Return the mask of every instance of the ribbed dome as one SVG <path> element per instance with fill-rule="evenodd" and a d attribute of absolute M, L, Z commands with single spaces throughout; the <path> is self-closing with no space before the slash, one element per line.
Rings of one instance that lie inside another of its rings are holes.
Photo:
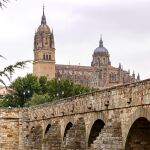
<path fill-rule="evenodd" d="M 50 33 L 50 29 L 48 25 L 46 23 L 46 17 L 44 11 L 44 6 L 43 9 L 43 13 L 41 21 L 41 24 L 38 28 L 37 32 L 38 32 L 42 33 L 40 32 L 45 33 L 43 32 L 47 33 Z"/>
<path fill-rule="evenodd" d="M 103 46 L 103 42 L 101 37 L 99 44 L 99 45 L 94 51 L 94 55 L 109 55 L 109 54 L 108 50 L 104 47 Z"/>
<path fill-rule="evenodd" d="M 108 50 L 104 47 L 98 47 L 94 50 L 94 54 L 97 53 L 108 53 Z"/>
<path fill-rule="evenodd" d="M 46 24 L 42 24 L 38 27 L 37 32 L 43 32 L 41 33 L 45 32 L 43 33 L 47 32 L 45 33 L 50 33 L 50 29 L 48 25 Z"/>

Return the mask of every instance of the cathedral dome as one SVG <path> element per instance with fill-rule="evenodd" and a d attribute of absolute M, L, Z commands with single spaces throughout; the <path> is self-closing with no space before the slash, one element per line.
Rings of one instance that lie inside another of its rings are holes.
<path fill-rule="evenodd" d="M 99 45 L 94 51 L 94 55 L 109 55 L 109 53 L 107 49 L 103 46 L 103 42 L 101 37 L 99 44 Z"/>
<path fill-rule="evenodd" d="M 108 55 L 108 50 L 104 47 L 99 47 L 101 46 L 97 47 L 94 51 L 94 54 L 107 53 Z"/>
<path fill-rule="evenodd" d="M 50 29 L 48 25 L 46 24 L 42 24 L 38 27 L 37 32 L 44 33 L 42 32 L 46 33 L 44 32 L 49 33 L 50 33 Z"/>

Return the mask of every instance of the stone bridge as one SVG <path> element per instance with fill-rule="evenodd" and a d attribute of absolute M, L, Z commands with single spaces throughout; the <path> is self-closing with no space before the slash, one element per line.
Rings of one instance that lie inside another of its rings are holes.
<path fill-rule="evenodd" d="M 0 150 L 150 150 L 150 79 L 134 83 L 110 88 L 69 98 L 28 108 L 18 108 L 14 109 L 10 108 L 4 109 L 0 109 Z"/>

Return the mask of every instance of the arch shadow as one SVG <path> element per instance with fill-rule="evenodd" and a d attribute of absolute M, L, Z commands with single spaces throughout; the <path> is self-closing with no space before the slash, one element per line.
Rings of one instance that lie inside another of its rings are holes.
<path fill-rule="evenodd" d="M 126 146 L 126 142 L 128 137 L 129 132 L 132 127 L 132 126 L 136 121 L 137 120 L 140 118 L 144 118 L 148 120 L 149 122 L 150 120 L 150 110 L 147 108 L 140 107 L 139 109 L 138 107 L 136 111 L 135 109 L 135 112 L 131 115 L 129 121 L 128 119 L 128 124 L 126 126 L 124 130 L 124 148 Z"/>
<path fill-rule="evenodd" d="M 66 139 L 66 135 L 67 135 L 69 130 L 70 130 L 73 125 L 72 122 L 69 122 L 66 126 L 63 138 L 64 141 Z"/>
<path fill-rule="evenodd" d="M 92 128 L 91 128 L 88 140 L 88 147 L 90 147 L 99 135 L 101 131 L 105 125 L 105 124 L 101 119 L 97 119 L 92 126 Z"/>
<path fill-rule="evenodd" d="M 141 149 L 149 150 L 150 148 L 150 121 L 149 121 L 145 118 L 143 117 L 141 117 L 136 120 L 135 121 L 131 127 L 128 134 L 125 145 L 125 150 L 143 150 Z"/>
<path fill-rule="evenodd" d="M 45 136 L 49 131 L 51 127 L 51 124 L 48 124 L 45 130 L 44 135 Z"/>

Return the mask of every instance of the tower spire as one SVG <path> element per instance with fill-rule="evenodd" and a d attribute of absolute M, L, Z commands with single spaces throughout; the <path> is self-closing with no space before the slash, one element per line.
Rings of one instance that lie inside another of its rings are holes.
<path fill-rule="evenodd" d="M 46 24 L 46 22 L 45 11 L 44 13 L 45 7 L 43 3 L 43 13 L 41 21 L 41 24 Z"/>
<path fill-rule="evenodd" d="M 43 16 L 45 16 L 44 11 L 45 7 L 43 3 Z"/>
<path fill-rule="evenodd" d="M 140 74 L 138 72 L 137 79 L 139 82 L 140 80 Z"/>
<path fill-rule="evenodd" d="M 99 47 L 103 47 L 103 45 L 102 34 L 100 36 Z"/>
<path fill-rule="evenodd" d="M 132 77 L 135 78 L 135 73 L 133 69 Z"/>

